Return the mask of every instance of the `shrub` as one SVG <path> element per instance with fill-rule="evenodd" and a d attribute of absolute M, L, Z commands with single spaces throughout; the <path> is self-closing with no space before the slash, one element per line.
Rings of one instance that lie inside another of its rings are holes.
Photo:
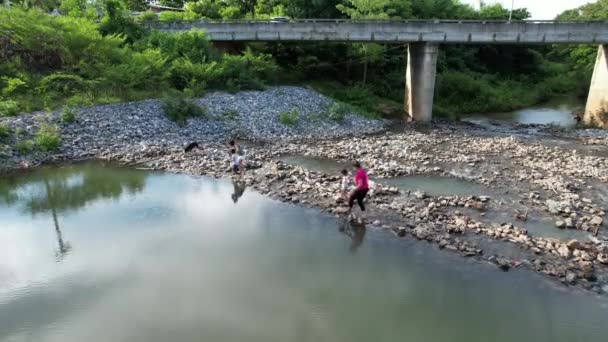
<path fill-rule="evenodd" d="M 159 13 L 158 19 L 161 21 L 168 21 L 183 20 L 184 18 L 184 14 L 183 12 L 165 11 L 164 11 Z"/>
<path fill-rule="evenodd" d="M 57 150 L 61 144 L 59 129 L 55 126 L 45 123 L 41 123 L 39 128 L 34 137 L 35 144 L 38 148 L 40 150 L 44 152 L 53 151 Z"/>
<path fill-rule="evenodd" d="M 25 155 L 29 154 L 33 152 L 35 147 L 34 142 L 31 140 L 23 140 L 16 143 L 15 148 L 19 154 L 24 155 Z"/>
<path fill-rule="evenodd" d="M 346 104 L 338 102 L 335 102 L 329 107 L 328 116 L 330 119 L 336 122 L 343 122 L 346 115 L 350 112 L 352 108 Z"/>
<path fill-rule="evenodd" d="M 8 126 L 5 124 L 0 124 L 0 142 L 4 142 L 5 141 L 9 138 L 10 134 L 10 132 Z"/>
<path fill-rule="evenodd" d="M 148 10 L 148 11 L 143 12 L 136 16 L 135 19 L 138 22 L 154 21 L 158 20 L 158 18 L 157 14 L 153 12 Z"/>
<path fill-rule="evenodd" d="M 229 110 L 221 113 L 221 118 L 224 120 L 229 121 L 233 121 L 237 119 L 238 113 L 236 110 Z"/>
<path fill-rule="evenodd" d="M 4 84 L 2 91 L 2 95 L 7 96 L 20 92 L 27 88 L 27 82 L 18 77 L 9 77 L 3 76 L 5 77 L 0 78 L 1 83 Z"/>
<path fill-rule="evenodd" d="M 17 102 L 12 100 L 7 100 L 5 101 L 0 101 L 0 116 L 14 116 L 18 114 L 20 110 L 19 106 Z"/>
<path fill-rule="evenodd" d="M 175 122 L 179 125 L 184 125 L 188 118 L 199 117 L 205 116 L 205 112 L 203 108 L 197 105 L 190 100 L 186 99 L 183 95 L 179 94 L 175 94 L 172 96 L 168 96 L 163 99 L 162 106 L 165 114 L 170 120 Z"/>
<path fill-rule="evenodd" d="M 147 31 L 131 17 L 122 13 L 122 5 L 117 1 L 106 1 L 106 11 L 108 14 L 107 18 L 100 24 L 98 29 L 101 34 L 105 36 L 112 35 L 124 35 L 126 43 L 132 43 L 144 37 Z"/>
<path fill-rule="evenodd" d="M 65 124 L 70 124 L 74 122 L 76 116 L 76 112 L 74 108 L 66 105 L 60 115 L 60 121 Z"/>
<path fill-rule="evenodd" d="M 284 125 L 292 126 L 296 124 L 298 116 L 298 112 L 295 108 L 290 112 L 281 112 L 279 115 L 279 122 L 283 124 Z"/>
<path fill-rule="evenodd" d="M 138 49 L 151 48 L 158 49 L 164 55 L 171 59 L 185 58 L 193 63 L 205 63 L 217 58 L 208 39 L 204 35 L 203 31 L 197 30 L 177 33 L 170 33 L 158 31 L 153 31 L 139 44 Z"/>
<path fill-rule="evenodd" d="M 45 77 L 41 80 L 38 88 L 38 92 L 42 93 L 55 92 L 63 94 L 71 95 L 79 91 L 82 91 L 85 86 L 85 82 L 82 77 L 77 75 L 60 73 L 56 73 Z"/>

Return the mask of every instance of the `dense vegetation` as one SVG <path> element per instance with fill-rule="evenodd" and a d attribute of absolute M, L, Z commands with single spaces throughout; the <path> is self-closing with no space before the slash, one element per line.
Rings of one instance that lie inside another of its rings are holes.
<path fill-rule="evenodd" d="M 146 7 L 144 0 L 46 0 L 14 2 L 10 10 L 0 9 L 0 114 L 15 115 L 19 112 L 66 106 L 68 111 L 75 106 L 159 97 L 176 90 L 187 96 L 199 96 L 209 89 L 236 91 L 243 89 L 258 89 L 269 83 L 305 83 L 363 111 L 376 112 L 402 104 L 407 45 L 310 43 L 248 44 L 239 47 L 240 54 L 220 53 L 197 31 L 179 34 L 169 34 L 145 30 L 140 22 L 147 20 L 267 18 L 271 17 L 380 19 L 399 18 L 507 19 L 510 13 L 499 5 L 488 5 L 477 11 L 454 0 L 202 0 L 195 1 L 161 0 L 162 5 L 184 8 L 184 12 L 162 12 L 159 16 L 147 11 L 133 18 L 130 11 L 143 11 Z M 471 112 L 506 111 L 538 103 L 560 94 L 585 95 L 596 50 L 596 46 L 557 47 L 480 45 L 476 46 L 442 46 L 439 58 L 435 113 L 454 117 Z M 600 0 L 596 3 L 563 13 L 559 19 L 595 19 L 608 17 L 608 0 Z M 515 9 L 513 19 L 525 19 L 530 16 L 526 9 Z M 338 108 L 329 113 L 340 121 L 344 113 Z M 64 16 L 47 15 L 56 7 Z M 180 102 L 175 108 L 185 108 L 189 102 Z"/>

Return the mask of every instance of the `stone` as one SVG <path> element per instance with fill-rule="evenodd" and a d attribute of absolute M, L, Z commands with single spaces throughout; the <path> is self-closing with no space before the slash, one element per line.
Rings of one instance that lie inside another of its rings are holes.
<path fill-rule="evenodd" d="M 440 240 L 439 245 L 438 243 L 439 247 L 439 248 L 443 248 L 447 246 L 449 243 L 449 241 L 445 239 L 441 239 L 443 240 Z"/>
<path fill-rule="evenodd" d="M 416 197 L 415 198 L 419 199 L 423 199 L 427 198 L 427 194 L 425 192 L 421 191 L 417 191 L 412 194 Z"/>
<path fill-rule="evenodd" d="M 603 221 L 603 218 L 599 216 L 593 216 L 589 222 L 589 223 L 593 225 L 598 226 L 602 225 Z"/>
<path fill-rule="evenodd" d="M 565 219 L 564 222 L 566 228 L 574 228 L 574 223 L 571 217 L 569 217 Z"/>
<path fill-rule="evenodd" d="M 565 258 L 569 258 L 571 255 L 571 250 L 564 244 L 562 244 L 557 250 L 560 256 Z"/>
<path fill-rule="evenodd" d="M 564 221 L 559 220 L 555 222 L 555 226 L 558 228 L 562 229 L 565 228 L 565 224 L 566 225 Z"/>
<path fill-rule="evenodd" d="M 571 272 L 567 272 L 565 279 L 568 284 L 574 284 L 577 278 L 577 275 L 575 273 Z"/>
<path fill-rule="evenodd" d="M 584 249 L 584 247 L 578 240 L 574 239 L 570 240 L 569 240 L 566 245 L 571 250 Z"/>
<path fill-rule="evenodd" d="M 433 232 L 433 231 L 428 225 L 424 224 L 420 225 L 419 225 L 414 229 L 413 234 L 417 239 L 423 240 L 428 238 L 432 236 Z"/>
<path fill-rule="evenodd" d="M 608 254 L 600 253 L 597 256 L 597 261 L 603 264 L 604 264 L 608 265 Z"/>

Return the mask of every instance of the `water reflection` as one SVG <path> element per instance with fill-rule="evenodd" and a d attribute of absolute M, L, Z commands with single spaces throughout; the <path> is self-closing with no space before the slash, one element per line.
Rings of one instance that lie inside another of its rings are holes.
<path fill-rule="evenodd" d="M 238 201 L 243 195 L 246 189 L 246 184 L 243 182 L 233 177 L 232 182 L 234 190 L 231 196 L 232 201 L 236 204 Z"/>
<path fill-rule="evenodd" d="M 366 228 L 365 224 L 356 223 L 348 219 L 343 219 L 339 230 L 346 235 L 351 239 L 351 243 L 349 249 L 350 253 L 355 253 L 357 250 L 363 243 L 366 232 Z"/>
<path fill-rule="evenodd" d="M 57 261 L 61 261 L 72 249 L 71 242 L 65 241 L 59 221 L 59 215 L 71 211 L 75 211 L 84 207 L 88 204 L 102 198 L 119 199 L 124 192 L 134 194 L 142 191 L 145 185 L 145 173 L 128 169 L 110 168 L 98 163 L 93 164 L 72 165 L 60 168 L 45 168 L 23 175 L 12 175 L 0 179 L 0 203 L 10 207 L 17 207 L 22 211 L 35 216 L 50 214 L 56 235 L 58 249 L 55 253 Z"/>
<path fill-rule="evenodd" d="M 133 195 L 124 190 L 118 198 L 99 198 L 59 216 L 62 231 L 76 247 L 61 264 L 47 251 L 57 245 L 56 232 L 37 229 L 42 224 L 48 224 L 48 217 L 18 210 L 29 196 L 45 190 L 39 181 L 25 182 L 12 193 L 22 199 L 13 205 L 0 204 L 0 341 L 72 342 L 139 341 L 395 341 L 405 338 L 414 341 L 589 341 L 604 341 L 608 331 L 604 321 L 608 314 L 608 302 L 585 293 L 572 293 L 536 275 L 523 271 L 497 272 L 494 266 L 468 261 L 455 254 L 442 252 L 430 245 L 406 239 L 393 239 L 387 231 L 349 227 L 348 239 L 336 229 L 337 220 L 318 212 L 272 201 L 253 191 L 239 198 L 237 211 L 231 198 L 236 186 L 230 182 L 180 175 L 147 173 L 141 190 Z M 71 187 L 83 183 L 85 176 L 70 177 Z M 121 170 L 96 170 L 120 175 Z"/>

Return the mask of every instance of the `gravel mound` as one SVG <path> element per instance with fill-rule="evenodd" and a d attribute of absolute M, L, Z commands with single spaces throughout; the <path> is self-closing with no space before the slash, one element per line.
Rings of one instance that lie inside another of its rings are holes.
<path fill-rule="evenodd" d="M 136 145 L 162 145 L 169 146 L 182 145 L 191 141 L 214 142 L 223 142 L 232 137 L 247 140 L 267 141 L 286 140 L 305 138 L 329 138 L 355 134 L 371 133 L 383 129 L 386 122 L 379 120 L 370 120 L 352 113 L 346 115 L 343 122 L 337 123 L 327 117 L 328 109 L 334 102 L 330 99 L 311 90 L 299 87 L 270 87 L 262 91 L 246 91 L 233 94 L 222 92 L 213 92 L 193 101 L 206 109 L 209 115 L 204 118 L 190 119 L 187 124 L 181 127 L 165 117 L 160 100 L 150 100 L 82 108 L 77 111 L 76 122 L 69 124 L 60 124 L 60 110 L 51 114 L 37 113 L 11 118 L 0 118 L 0 124 L 7 124 L 12 132 L 19 132 L 10 138 L 8 146 L 2 153 L 16 158 L 17 154 L 12 148 L 18 140 L 31 138 L 35 133 L 41 121 L 56 122 L 61 129 L 63 145 L 60 152 L 65 155 L 82 156 L 104 149 Z M 283 125 L 279 119 L 281 112 L 297 112 L 297 118 L 294 125 Z"/>

